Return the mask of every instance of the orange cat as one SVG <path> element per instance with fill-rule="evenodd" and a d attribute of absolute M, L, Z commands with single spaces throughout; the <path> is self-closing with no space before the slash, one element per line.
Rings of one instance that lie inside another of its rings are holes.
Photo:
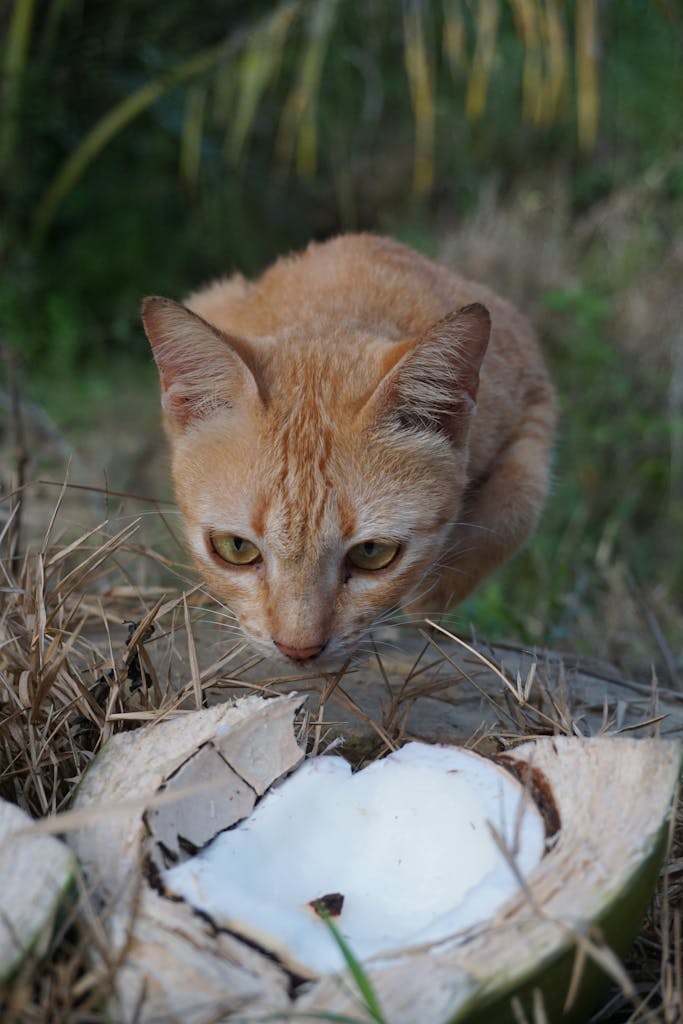
<path fill-rule="evenodd" d="M 192 555 L 211 591 L 233 611 L 246 637 L 264 654 L 327 672 L 367 643 L 373 625 L 396 607 L 435 613 L 457 604 L 492 570 L 509 558 L 535 527 L 547 490 L 555 415 L 553 391 L 531 329 L 523 317 L 503 299 L 392 240 L 363 234 L 342 236 L 279 260 L 253 284 L 236 274 L 188 297 L 184 305 L 157 296 L 144 301 L 143 319 L 160 373 L 166 427 L 172 449 L 174 483 Z"/>

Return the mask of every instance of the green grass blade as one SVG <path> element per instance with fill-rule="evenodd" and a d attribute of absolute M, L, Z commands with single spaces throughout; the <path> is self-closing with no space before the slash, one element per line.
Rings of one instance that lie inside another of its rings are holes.
<path fill-rule="evenodd" d="M 297 169 L 302 176 L 313 174 L 316 170 L 317 156 L 317 108 L 324 63 L 334 26 L 339 0 L 317 0 L 310 17 L 308 39 L 302 56 L 299 76 L 285 103 L 278 136 L 277 147 L 280 158 L 284 164 L 288 163 L 295 145 Z"/>
<path fill-rule="evenodd" d="M 361 964 L 356 958 L 324 906 L 319 903 L 318 911 L 342 954 L 367 1010 L 373 1020 L 380 1024 L 387 1024 L 378 1000 L 371 983 Z"/>
<path fill-rule="evenodd" d="M 40 241 L 48 230 L 58 208 L 92 162 L 113 138 L 117 136 L 126 126 L 163 96 L 178 86 L 206 72 L 218 64 L 231 58 L 244 46 L 255 28 L 238 30 L 222 42 L 197 53 L 162 75 L 146 84 L 125 98 L 98 121 L 63 165 L 44 193 L 38 205 L 34 220 L 34 239 Z"/>
<path fill-rule="evenodd" d="M 500 10 L 500 0 L 480 0 L 477 10 L 476 23 L 476 44 L 468 84 L 465 104 L 467 117 L 472 120 L 480 119 L 484 113 L 491 74 L 496 53 L 497 35 Z"/>
<path fill-rule="evenodd" d="M 52 0 L 50 5 L 42 27 L 39 48 L 41 55 L 45 56 L 51 53 L 58 31 L 60 24 L 72 6 L 73 0 Z"/>
<path fill-rule="evenodd" d="M 0 167 L 7 167 L 14 153 L 18 122 L 18 106 L 20 98 L 21 81 L 25 68 L 36 0 L 15 0 L 12 11 L 3 64 L 4 94 L 0 124 Z"/>
<path fill-rule="evenodd" d="M 434 76 L 433 61 L 430 56 L 426 45 L 422 14 L 420 6 L 409 4 L 404 13 L 404 60 L 409 83 L 415 126 L 415 147 L 413 185 L 417 195 L 427 193 L 432 187 L 434 175 L 435 113 L 433 82 Z"/>
<path fill-rule="evenodd" d="M 546 32 L 548 56 L 548 79 L 546 124 L 552 124 L 556 118 L 567 82 L 567 45 L 561 0 L 550 0 L 546 12 Z"/>
<path fill-rule="evenodd" d="M 207 85 L 197 83 L 188 88 L 185 102 L 182 128 L 180 152 L 180 177 L 190 192 L 194 192 L 198 183 L 200 165 L 205 111 L 207 95 Z"/>
<path fill-rule="evenodd" d="M 538 124 L 538 105 L 543 92 L 543 82 L 539 22 L 540 10 L 534 0 L 510 0 L 514 18 L 515 30 L 524 47 L 524 60 L 522 78 L 522 115 L 529 122 Z"/>
<path fill-rule="evenodd" d="M 578 0 L 576 11 L 576 31 L 575 54 L 577 86 L 578 141 L 582 149 L 586 150 L 592 148 L 597 138 L 599 109 L 598 64 L 598 13 L 596 0 Z"/>
<path fill-rule="evenodd" d="M 22 74 L 25 64 L 35 5 L 35 0 L 15 0 L 12 12 L 3 65 L 6 78 L 10 79 Z"/>
<path fill-rule="evenodd" d="M 39 203 L 34 221 L 34 235 L 38 241 L 45 235 L 59 206 L 101 151 L 133 120 L 165 94 L 184 82 L 204 72 L 228 56 L 237 46 L 232 37 L 228 44 L 222 44 L 205 50 L 179 65 L 162 77 L 148 83 L 124 99 L 99 120 L 63 165 L 47 189 Z"/>
<path fill-rule="evenodd" d="M 466 32 L 462 7 L 462 0 L 444 0 L 443 7 L 442 47 L 452 75 L 457 80 L 467 63 Z"/>
<path fill-rule="evenodd" d="M 252 129 L 259 104 L 265 91 L 278 74 L 290 28 L 296 16 L 301 11 L 301 3 L 286 2 L 278 7 L 258 32 L 254 32 L 245 49 L 240 63 L 237 107 L 232 124 L 229 147 L 233 162 L 237 163 L 240 159 Z"/>
<path fill-rule="evenodd" d="M 234 1019 L 232 1024 L 285 1024 L 293 1018 L 298 1022 L 302 1021 L 321 1022 L 325 1024 L 366 1024 L 357 1018 L 331 1012 L 314 1012 L 293 1011 L 292 1013 L 286 1012 L 275 1013 L 257 1017 L 251 1016 L 247 1019 Z"/>

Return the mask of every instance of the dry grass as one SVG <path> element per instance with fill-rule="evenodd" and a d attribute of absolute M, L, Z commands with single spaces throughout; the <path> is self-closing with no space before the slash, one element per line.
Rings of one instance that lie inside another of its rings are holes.
<path fill-rule="evenodd" d="M 111 734 L 243 692 L 276 692 L 293 687 L 317 693 L 308 727 L 311 749 L 324 750 L 334 741 L 337 717 L 356 718 L 371 732 L 373 754 L 394 748 L 409 733 L 408 714 L 453 684 L 454 647 L 445 646 L 448 637 L 427 636 L 410 666 L 397 683 L 392 651 L 376 656 L 385 692 L 376 716 L 363 709 L 353 686 L 353 675 L 342 672 L 319 683 L 299 678 L 266 678 L 241 643 L 213 657 L 204 622 L 208 605 L 197 587 L 163 593 L 157 584 L 136 588 L 129 566 L 159 557 L 136 541 L 137 521 L 121 527 L 103 523 L 70 540 L 59 538 L 59 503 L 41 541 L 18 559 L 15 513 L 6 515 L 1 539 L 6 551 L 0 565 L 0 794 L 38 818 L 67 810 L 78 782 Z M 67 908 L 47 948 L 27 958 L 19 974 L 0 996 L 4 1024 L 104 1023 L 113 972 L 102 925 L 81 881 L 75 899 Z M 618 988 L 595 1021 L 667 1022 L 683 1021 L 683 968 L 681 920 L 683 897 L 683 816 L 672 831 L 669 861 L 628 965 L 637 1003 Z M 499 689 L 484 688 L 477 674 L 477 654 L 472 648 L 472 670 L 458 685 L 480 689 L 493 714 L 488 725 L 472 733 L 468 742 L 480 749 L 500 748 L 541 733 L 586 731 L 585 711 L 547 690 L 536 662 L 525 678 L 516 678 L 490 663 Z M 647 731 L 659 729 L 658 692 L 654 688 Z M 101 954 L 96 966 L 92 958 L 93 949 Z M 534 1024 L 544 1020 L 540 1009 Z"/>

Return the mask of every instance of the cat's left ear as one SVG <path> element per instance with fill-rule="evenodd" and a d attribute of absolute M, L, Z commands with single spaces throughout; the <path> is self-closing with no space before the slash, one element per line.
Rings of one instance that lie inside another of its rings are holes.
<path fill-rule="evenodd" d="M 147 297 L 142 303 L 142 318 L 158 369 L 161 383 L 162 405 L 168 425 L 173 432 L 181 432 L 192 423 L 209 417 L 220 408 L 230 408 L 250 397 L 257 399 L 259 395 L 259 374 L 247 344 L 240 339 L 229 337 L 181 304 L 162 297 Z"/>
<path fill-rule="evenodd" d="M 481 303 L 474 303 L 448 314 L 436 323 L 419 339 L 400 346 L 392 353 L 395 362 L 388 368 L 376 394 L 381 415 L 391 417 L 402 426 L 437 431 L 456 441 L 466 432 L 475 406 L 480 370 L 490 336 L 491 322 L 488 310 Z"/>

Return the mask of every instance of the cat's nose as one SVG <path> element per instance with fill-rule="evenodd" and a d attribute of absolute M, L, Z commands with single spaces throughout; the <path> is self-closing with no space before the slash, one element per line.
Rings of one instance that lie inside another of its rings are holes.
<path fill-rule="evenodd" d="M 293 647 L 274 639 L 273 642 L 280 652 L 289 658 L 295 661 L 305 661 L 316 657 L 326 647 L 326 642 L 319 644 L 301 648 Z"/>

